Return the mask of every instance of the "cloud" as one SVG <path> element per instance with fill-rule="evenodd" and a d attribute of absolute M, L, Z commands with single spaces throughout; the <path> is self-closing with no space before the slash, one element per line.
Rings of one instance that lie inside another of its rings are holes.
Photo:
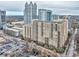
<path fill-rule="evenodd" d="M 53 14 L 77 14 L 78 16 L 79 12 L 78 9 L 79 11 L 79 1 L 33 1 L 33 3 L 36 2 L 38 7 L 38 8 L 42 8 L 46 9 L 44 8 L 52 10 Z M 0 1 L 0 9 L 3 9 L 7 11 L 7 15 L 13 14 L 11 15 L 16 14 L 14 15 L 18 14 L 16 15 L 20 14 L 23 15 L 23 11 L 25 6 L 26 0 L 24 1 Z M 27 1 L 28 3 L 31 1 Z"/>
<path fill-rule="evenodd" d="M 0 1 L 0 9 L 3 9 L 9 11 L 22 11 L 24 9 L 25 1 Z"/>
<path fill-rule="evenodd" d="M 7 16 L 12 15 L 23 15 L 23 12 L 13 11 L 7 11 L 6 14 Z"/>

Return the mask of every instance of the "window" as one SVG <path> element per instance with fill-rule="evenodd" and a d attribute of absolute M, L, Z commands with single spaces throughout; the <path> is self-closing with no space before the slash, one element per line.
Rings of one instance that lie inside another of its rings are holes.
<path fill-rule="evenodd" d="M 60 47 L 60 32 L 58 30 L 58 47 Z"/>
<path fill-rule="evenodd" d="M 57 24 L 55 24 L 55 31 L 57 31 Z"/>
<path fill-rule="evenodd" d="M 41 36 L 43 36 L 43 23 L 41 23 Z"/>
<path fill-rule="evenodd" d="M 51 37 L 53 37 L 53 24 L 51 24 Z"/>
<path fill-rule="evenodd" d="M 36 39 L 38 42 L 38 23 L 36 21 Z"/>
<path fill-rule="evenodd" d="M 49 44 L 49 40 L 46 36 L 45 38 L 45 44 L 48 45 Z"/>

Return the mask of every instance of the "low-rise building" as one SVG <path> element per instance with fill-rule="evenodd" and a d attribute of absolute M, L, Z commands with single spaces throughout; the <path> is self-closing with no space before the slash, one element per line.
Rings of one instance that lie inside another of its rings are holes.
<path fill-rule="evenodd" d="M 17 27 L 15 27 L 10 24 L 5 24 L 3 27 L 4 34 L 5 33 L 9 35 L 17 37 L 21 35 L 22 33 L 22 29 Z"/>
<path fill-rule="evenodd" d="M 22 28 L 24 24 L 24 21 L 19 21 L 15 22 L 11 22 L 11 24 L 15 26 L 15 27 Z"/>
<path fill-rule="evenodd" d="M 5 33 L 9 35 L 18 37 L 20 35 L 20 31 L 12 28 L 6 28 L 4 31 Z"/>

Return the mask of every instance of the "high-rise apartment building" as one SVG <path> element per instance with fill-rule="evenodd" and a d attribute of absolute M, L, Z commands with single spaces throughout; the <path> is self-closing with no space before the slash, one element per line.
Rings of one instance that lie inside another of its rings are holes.
<path fill-rule="evenodd" d="M 44 21 L 34 20 L 32 24 L 31 25 L 31 26 L 28 25 L 23 28 L 24 29 L 23 32 L 23 37 L 27 40 L 31 40 L 35 42 L 37 42 L 41 44 L 52 46 L 57 47 L 55 48 L 59 47 L 63 47 L 67 39 L 68 35 L 68 20 L 66 19 L 61 19 L 57 20 L 54 20 L 50 22 L 46 21 Z"/>
<path fill-rule="evenodd" d="M 52 11 L 50 10 L 44 9 L 40 9 L 39 8 L 38 13 L 39 20 L 47 21 L 51 21 L 52 13 Z"/>
<path fill-rule="evenodd" d="M 34 18 L 35 20 L 37 16 L 37 6 L 35 2 L 34 5 L 31 1 L 29 5 L 26 1 L 24 12 L 24 20 L 25 24 L 31 24 L 31 22 Z"/>

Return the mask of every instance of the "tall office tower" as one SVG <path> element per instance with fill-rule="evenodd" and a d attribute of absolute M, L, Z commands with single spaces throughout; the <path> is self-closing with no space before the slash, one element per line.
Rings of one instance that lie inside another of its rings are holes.
<path fill-rule="evenodd" d="M 7 11 L 1 10 L 0 11 L 0 28 L 4 27 L 3 26 L 4 23 L 5 25 L 6 20 L 5 22 L 6 12 Z"/>
<path fill-rule="evenodd" d="M 37 16 L 37 6 L 35 2 L 34 5 L 31 1 L 29 5 L 26 1 L 24 13 L 24 20 L 25 24 L 31 24 L 31 22 L 34 18 L 35 20 Z"/>
<path fill-rule="evenodd" d="M 38 4 L 34 3 L 32 12 L 33 14 L 32 15 L 33 19 L 36 19 L 37 17 L 37 5 Z"/>
<path fill-rule="evenodd" d="M 39 8 L 38 13 L 39 20 L 47 21 L 51 21 L 52 13 L 52 12 L 53 11 L 44 9 L 40 9 Z"/>

